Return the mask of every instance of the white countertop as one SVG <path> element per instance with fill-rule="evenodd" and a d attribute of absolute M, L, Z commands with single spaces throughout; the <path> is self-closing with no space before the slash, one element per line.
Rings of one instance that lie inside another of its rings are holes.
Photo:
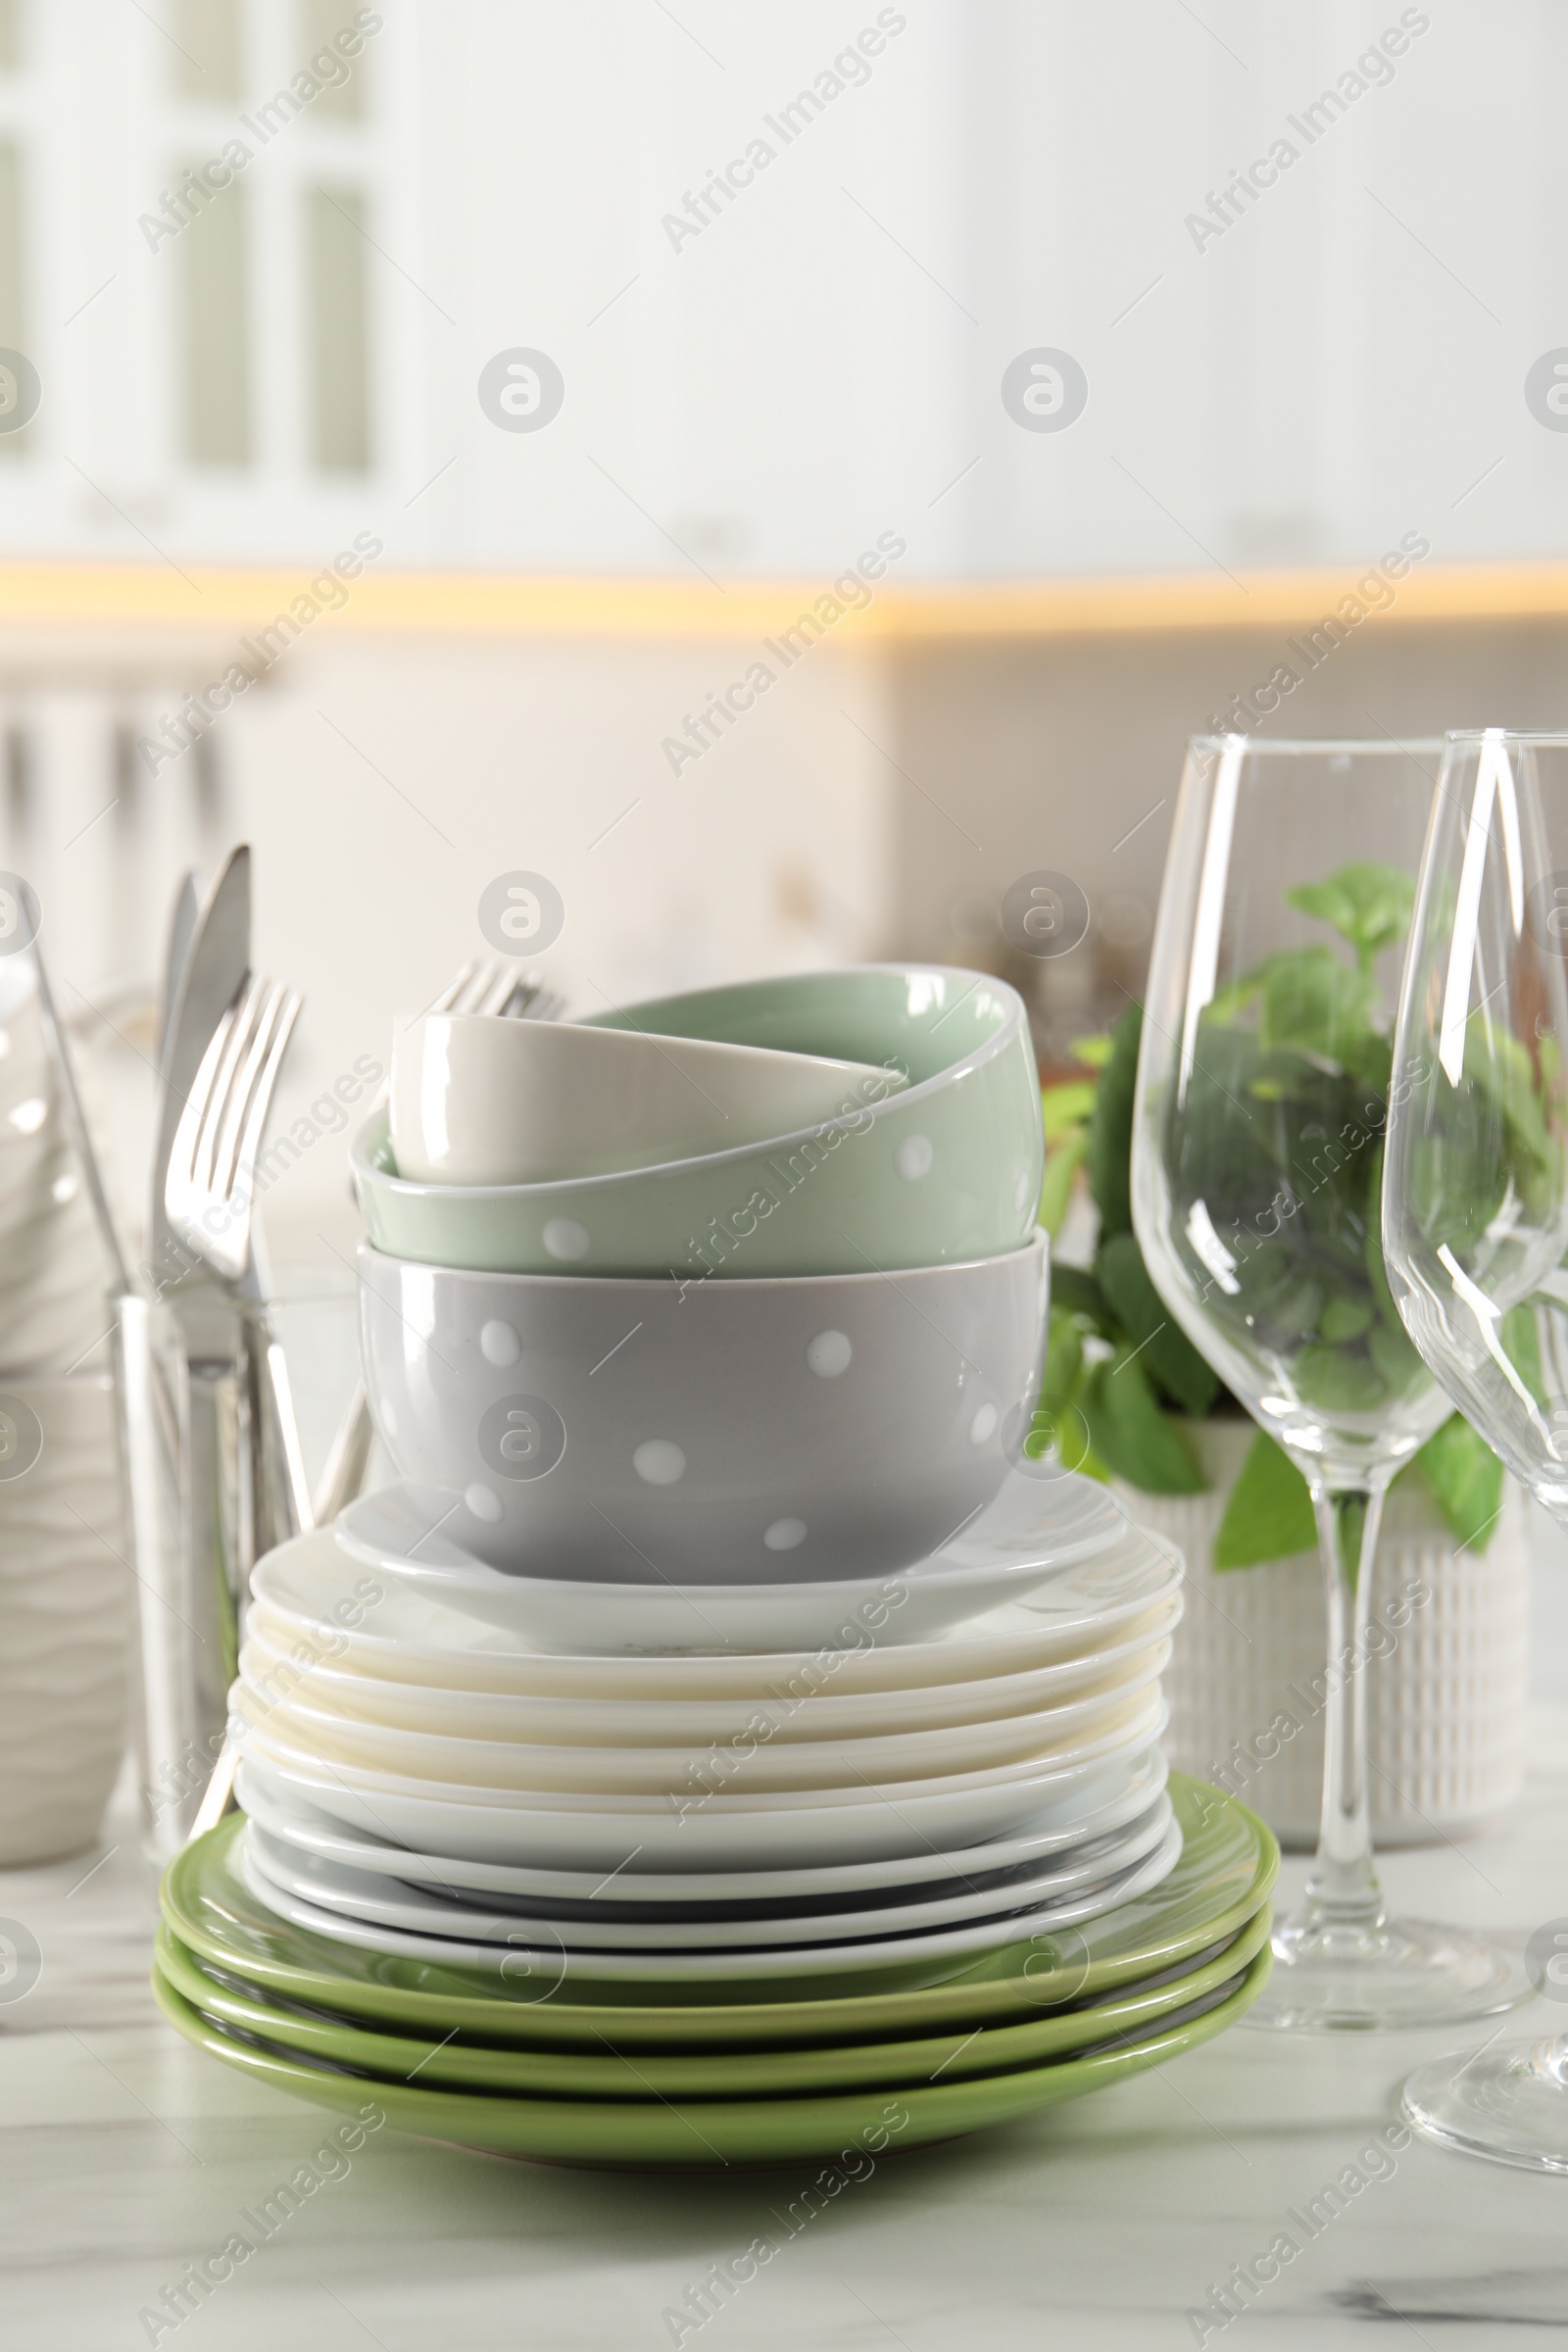
<path fill-rule="evenodd" d="M 1487 2038 L 1482 2029 L 1323 2041 L 1241 2029 L 1154 2073 L 1011 2127 L 880 2162 L 808 2222 L 701 2328 L 678 2336 L 708 2352 L 947 2352 L 973 2344 L 994 2352 L 1138 2352 L 1198 2342 L 1188 2312 L 1254 2256 L 1396 2116 L 1398 2084 L 1419 2058 Z M 140 2315 L 190 2262 L 212 2253 L 322 2140 L 314 2111 L 213 2063 L 161 2023 L 147 1986 L 156 1893 L 126 1810 L 115 1815 L 110 1855 L 0 1876 L 0 1919 L 24 1922 L 43 1949 L 42 1974 L 24 1999 L 0 2004 L 0 2336 L 5 2352 L 111 2352 L 153 2340 Z M 494 2159 L 419 2142 L 387 2127 L 162 2344 L 238 2352 L 516 2352 L 516 2346 L 626 2351 L 671 2345 L 687 2286 L 779 2224 L 817 2167 L 725 2177 L 602 2175 Z M 1410 2142 L 1232 2325 L 1205 2339 L 1307 2352 L 1378 2338 L 1461 2352 L 1546 2340 L 1520 2329 L 1568 2326 L 1568 2184 Z M 1549 1533 L 1539 1546 L 1535 1653 L 1541 1678 L 1526 1801 L 1485 1839 L 1388 1857 L 1383 1877 L 1396 1906 L 1525 1937 L 1568 1902 L 1568 1549 Z M 1568 2029 L 1568 2007 L 1538 2001 L 1508 2022 L 1509 2034 Z M 1287 1898 L 1305 1869 L 1286 1863 Z"/>

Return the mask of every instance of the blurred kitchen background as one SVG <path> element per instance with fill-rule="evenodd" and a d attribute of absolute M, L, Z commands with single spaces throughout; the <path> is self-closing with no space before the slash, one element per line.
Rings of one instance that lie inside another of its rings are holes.
<path fill-rule="evenodd" d="M 100 1116 L 120 1128 L 139 1115 L 170 899 L 180 871 L 246 838 L 257 850 L 257 958 L 308 999 L 274 1123 L 299 1149 L 265 1203 L 275 1255 L 338 1267 L 356 1227 L 333 1084 L 475 953 L 485 885 L 516 869 L 548 876 L 566 915 L 540 967 L 577 1010 L 743 973 L 900 953 L 991 966 L 1027 989 L 1047 1065 L 1139 990 L 1184 742 L 1197 729 L 1425 736 L 1452 724 L 1568 721 L 1568 311 L 1561 266 L 1568 160 L 1560 135 L 1568 17 L 1543 0 L 1473 9 L 1137 0 L 1098 13 L 1049 0 L 809 0 L 781 12 L 721 0 L 0 0 L 0 864 L 34 884 L 61 995 L 95 1066 Z M 1008 887 L 1041 872 L 1087 926 L 1069 954 L 1026 956 L 1001 921 Z"/>

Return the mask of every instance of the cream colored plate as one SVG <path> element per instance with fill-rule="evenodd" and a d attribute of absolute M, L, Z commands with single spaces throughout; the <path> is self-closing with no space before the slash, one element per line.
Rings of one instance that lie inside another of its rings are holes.
<path fill-rule="evenodd" d="M 966 1844 L 1018 1833 L 1109 1761 L 1143 1751 L 1159 1736 L 1167 1711 L 1155 1692 L 1130 1704 L 1125 1720 L 1098 1739 L 1040 1763 L 852 1790 L 700 1796 L 673 1801 L 669 1797 L 450 1788 L 310 1756 L 252 1731 L 241 1740 L 242 1757 L 254 1757 L 336 1819 L 410 1847 L 480 1860 L 609 1872 L 641 1861 L 644 1869 L 759 1869 L 882 1858 Z"/>
<path fill-rule="evenodd" d="M 981 1771 L 1052 1756 L 1120 1723 L 1168 1663 L 1170 1644 L 1162 1642 L 1144 1651 L 1136 1672 L 1103 1693 L 998 1719 L 892 1735 L 771 1742 L 765 1711 L 759 1709 L 734 1739 L 676 1746 L 559 1744 L 431 1734 L 362 1722 L 300 1700 L 271 1703 L 244 1672 L 229 1696 L 232 1714 L 264 1735 L 321 1757 L 435 1784 L 454 1791 L 469 1787 L 529 1790 L 549 1788 L 662 1796 L 736 1795 L 786 1789 L 839 1790 Z"/>
<path fill-rule="evenodd" d="M 897 1611 L 851 1626 L 842 1644 L 738 1654 L 541 1652 L 526 1642 L 397 1587 L 340 1551 L 327 1531 L 298 1540 L 267 1556 L 254 1571 L 253 1605 L 258 1631 L 306 1666 L 318 1661 L 374 1679 L 502 1694 L 606 1698 L 765 1698 L 780 1692 L 849 1696 L 1017 1674 L 1086 1657 L 1121 1641 L 1168 1633 L 1180 1601 L 1181 1560 L 1129 1527 L 1111 1551 L 1050 1575 L 1023 1600 L 1012 1601 L 960 1629 L 921 1642 L 894 1641 Z"/>

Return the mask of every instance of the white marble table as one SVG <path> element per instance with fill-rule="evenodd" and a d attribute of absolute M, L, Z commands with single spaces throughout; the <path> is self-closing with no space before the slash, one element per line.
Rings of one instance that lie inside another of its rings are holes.
<path fill-rule="evenodd" d="M 1142 2352 L 1200 2340 L 1189 2313 L 1254 2257 L 1396 2116 L 1396 2089 L 1410 2064 L 1485 2032 L 1316 2041 L 1240 2030 L 1157 2072 L 1014 2127 L 880 2163 L 787 2239 L 780 2221 L 817 2168 L 721 2178 L 607 2176 L 487 2159 L 381 2132 L 173 2331 L 139 2317 L 190 2263 L 211 2254 L 322 2141 L 315 2112 L 208 2061 L 162 2024 L 145 1987 L 156 1897 L 125 1811 L 110 1829 L 116 1851 L 42 1870 L 0 1874 L 0 1918 L 24 1922 L 43 1950 L 42 1975 L 24 1999 L 0 2003 L 0 2345 L 8 2352 L 105 2352 L 157 2342 L 225 2352 L 514 2352 L 517 2346 L 627 2352 L 684 2342 L 710 2352 L 946 2352 L 975 2344 L 993 2352 Z M 1205 2338 L 1292 2352 L 1411 2339 L 1444 2352 L 1534 2344 L 1568 2327 L 1568 2184 L 1410 2143 L 1359 2193 L 1232 2326 Z M 1541 1680 L 1529 1796 L 1513 1820 L 1475 1844 L 1390 1857 L 1385 1881 L 1399 1907 L 1527 1935 L 1568 1909 L 1568 1548 L 1552 1538 L 1541 1544 L 1536 1618 Z M 689 2287 L 762 2232 L 780 2243 L 776 2257 L 698 2330 L 670 2323 Z M 1537 2001 L 1508 2030 L 1548 2032 L 1568 2024 L 1568 2010 Z"/>

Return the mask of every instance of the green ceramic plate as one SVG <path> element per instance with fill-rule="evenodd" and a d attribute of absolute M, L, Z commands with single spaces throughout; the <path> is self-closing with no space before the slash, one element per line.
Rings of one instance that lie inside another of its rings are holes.
<path fill-rule="evenodd" d="M 215 2022 L 263 2037 L 286 2051 L 382 2078 L 470 2088 L 619 2099 L 759 2095 L 926 2082 L 939 2074 L 951 2081 L 1038 2063 L 1119 2035 L 1151 2033 L 1161 2018 L 1216 1991 L 1248 1968 L 1269 1937 L 1271 1911 L 1266 1903 L 1220 1953 L 1116 1996 L 1016 2025 L 926 2038 L 760 2052 L 657 2054 L 639 2049 L 635 2063 L 607 2047 L 602 2054 L 500 2048 L 459 2039 L 437 2043 L 353 2027 L 239 1992 L 235 1979 L 220 1984 L 164 1929 L 158 1938 L 157 1966 L 173 1990 Z"/>
<path fill-rule="evenodd" d="M 1272 1953 L 1263 1946 L 1235 1991 L 1206 2013 L 1091 2054 L 997 2075 L 893 2089 L 885 2086 L 815 2098 L 719 2099 L 677 2105 L 663 2097 L 627 2102 L 522 2097 L 425 2088 L 302 2064 L 209 2023 L 163 1979 L 155 1979 L 155 1993 L 169 2018 L 185 2037 L 234 2067 L 298 2097 L 374 2123 L 374 2114 L 410 2132 L 500 2154 L 616 2169 L 672 2165 L 703 2169 L 834 2158 L 858 2172 L 865 2157 L 966 2133 L 1094 2090 L 1162 2062 L 1222 2033 L 1252 2004 L 1267 1979 Z"/>
<path fill-rule="evenodd" d="M 163 1883 L 163 1913 L 172 1934 L 205 1963 L 330 2014 L 391 2023 L 413 2034 L 466 2030 L 490 2041 L 638 2049 L 759 2046 L 913 2036 L 1038 2018 L 1040 2012 L 1138 1983 L 1231 1938 L 1258 1911 L 1272 1888 L 1280 1854 L 1272 1834 L 1246 1806 L 1174 1773 L 1169 1789 L 1185 1840 L 1182 1859 L 1162 1886 L 1079 1929 L 1001 1949 L 938 1984 L 888 1991 L 871 1981 L 850 1997 L 814 1996 L 787 1974 L 731 1987 L 705 1983 L 692 2000 L 676 2000 L 677 1987 L 660 1986 L 658 1999 L 636 2000 L 619 1984 L 600 1999 L 562 1999 L 536 1979 L 502 1990 L 495 1976 L 352 1949 L 285 1924 L 251 1894 L 236 1866 L 241 1815 L 192 1842 L 169 1867 Z"/>
<path fill-rule="evenodd" d="M 890 1056 L 908 1068 L 909 1089 L 850 1107 L 813 1130 L 649 1168 L 517 1187 L 437 1186 L 399 1177 L 382 1110 L 354 1139 L 351 1167 L 371 1242 L 388 1254 L 456 1268 L 664 1277 L 671 1268 L 757 1277 L 932 1265 L 1004 1254 L 1024 1245 L 1033 1229 L 1043 1158 L 1039 1078 L 1025 1008 L 1011 988 L 987 976 L 936 967 L 892 965 L 792 975 L 661 1000 L 599 1018 L 601 1025 L 834 1054 L 878 1065 Z M 721 1236 L 697 1256 L 696 1235 Z"/>

